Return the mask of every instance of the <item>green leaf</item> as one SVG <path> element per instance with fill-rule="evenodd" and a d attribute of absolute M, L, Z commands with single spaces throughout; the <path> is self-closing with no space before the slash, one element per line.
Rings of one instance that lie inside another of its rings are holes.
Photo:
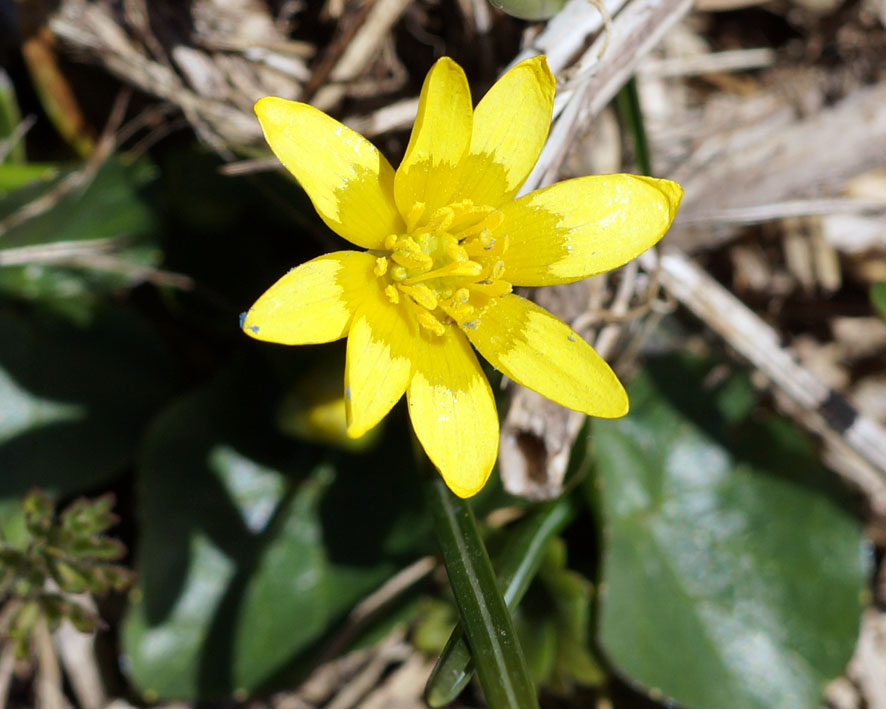
<path fill-rule="evenodd" d="M 872 302 L 882 318 L 886 319 L 886 282 L 880 282 L 874 284 L 871 286 L 870 295 Z"/>
<path fill-rule="evenodd" d="M 7 633 L 11 640 L 16 641 L 17 655 L 21 660 L 27 656 L 30 635 L 40 617 L 40 606 L 37 600 L 20 601 L 17 607 L 13 606 Z M 9 613 L 9 608 L 4 610 Z"/>
<path fill-rule="evenodd" d="M 2 146 L 1 156 L 3 151 L 8 151 L 0 163 L 22 163 L 25 159 L 23 136 L 18 136 L 18 140 L 9 146 L 4 145 L 6 141 L 12 139 L 13 134 L 21 119 L 14 87 L 6 71 L 0 67 L 0 146 Z"/>
<path fill-rule="evenodd" d="M 126 311 L 108 308 L 97 309 L 88 323 L 74 323 L 35 307 L 0 309 L 0 418 L 0 498 L 18 498 L 35 485 L 50 493 L 66 493 L 88 487 L 117 475 L 133 455 L 143 427 L 168 394 L 171 371 L 168 355 L 147 325 Z"/>
<path fill-rule="evenodd" d="M 652 175 L 651 157 L 648 139 L 645 128 L 643 113 L 635 76 L 631 76 L 616 95 L 616 102 L 621 120 L 627 131 L 631 135 L 634 152 L 634 160 L 640 173 L 644 175 Z"/>
<path fill-rule="evenodd" d="M 90 575 L 87 569 L 79 565 L 75 565 L 60 559 L 52 561 L 49 568 L 53 578 L 60 588 L 66 592 L 75 594 L 82 593 L 87 590 L 93 590 Z"/>
<path fill-rule="evenodd" d="M 157 227 L 153 212 L 143 193 L 155 176 L 155 170 L 149 163 L 140 161 L 126 164 L 117 159 L 110 159 L 101 166 L 92 179 L 81 186 L 65 191 L 50 209 L 22 222 L 5 232 L 0 243 L 0 249 L 60 241 L 105 239 L 123 236 L 134 237 L 152 232 Z M 22 207 L 45 195 L 71 174 L 72 170 L 64 170 L 55 180 L 33 184 L 0 196 L 0 218 L 7 218 Z"/>
<path fill-rule="evenodd" d="M 18 498 L 14 497 L 0 498 L 0 541 L 16 548 L 22 548 L 27 544 L 29 537 L 26 527 L 24 511 Z"/>
<path fill-rule="evenodd" d="M 136 558 L 140 585 L 122 631 L 128 674 L 144 696 L 186 699 L 210 698 L 291 685 L 293 678 L 315 662 L 326 637 L 356 602 L 375 589 L 427 544 L 427 525 L 421 519 L 416 490 L 410 488 L 392 463 L 410 456 L 393 454 L 390 439 L 374 454 L 324 461 L 317 452 L 275 433 L 273 417 L 279 385 L 263 377 L 268 363 L 252 360 L 232 367 L 208 386 L 180 400 L 159 417 L 147 435 L 139 467 L 143 527 Z M 398 427 L 397 436 L 405 444 L 404 431 Z"/>
<path fill-rule="evenodd" d="M 491 4 L 510 15 L 521 19 L 532 20 L 544 20 L 548 19 L 558 12 L 565 4 L 567 0 L 490 0 Z"/>
<path fill-rule="evenodd" d="M 540 609 L 537 602 L 535 616 L 548 619 L 554 627 L 554 642 L 555 654 L 549 670 L 537 677 L 540 684 L 562 694 L 568 694 L 576 684 L 587 686 L 599 685 L 605 676 L 600 664 L 592 652 L 590 643 L 592 587 L 588 580 L 566 567 L 566 546 L 561 540 L 555 539 L 548 547 L 547 558 L 539 573 L 540 589 L 545 601 Z"/>
<path fill-rule="evenodd" d="M 117 540 L 107 537 L 92 537 L 84 539 L 74 540 L 69 544 L 65 546 L 65 551 L 72 556 L 90 560 L 107 561 L 115 561 L 125 556 L 127 547 Z"/>
<path fill-rule="evenodd" d="M 62 532 L 77 537 L 81 537 L 91 542 L 95 540 L 93 535 L 104 532 L 117 523 L 118 519 L 112 511 L 115 501 L 115 496 L 109 493 L 95 499 L 79 498 L 75 500 L 60 513 L 60 524 Z"/>
<path fill-rule="evenodd" d="M 0 194 L 23 187 L 37 181 L 48 181 L 57 176 L 58 168 L 54 164 L 38 163 L 0 163 Z"/>
<path fill-rule="evenodd" d="M 861 527 L 831 473 L 821 466 L 806 440 L 787 422 L 770 415 L 735 423 L 717 392 L 705 392 L 706 364 L 671 357 L 652 363 L 630 386 L 631 414 L 617 421 L 595 421 L 593 431 L 601 493 L 604 548 L 600 598 L 599 643 L 619 672 L 654 694 L 697 709 L 728 707 L 732 709 L 817 706 L 825 683 L 842 672 L 854 649 L 869 563 Z"/>
<path fill-rule="evenodd" d="M 148 193 L 155 176 L 152 164 L 142 161 L 127 163 L 113 157 L 104 163 L 90 180 L 71 189 L 58 191 L 63 182 L 71 177 L 72 169 L 62 170 L 53 178 L 34 181 L 5 194 L 0 191 L 0 219 L 16 219 L 21 209 L 39 200 L 49 200 L 50 207 L 30 218 L 18 221 L 4 232 L 0 244 L 0 290 L 30 299 L 52 297 L 63 304 L 75 297 L 88 294 L 98 287 L 118 287 L 129 283 L 129 278 L 118 264 L 129 263 L 138 266 L 154 266 L 162 255 L 153 241 L 158 231 L 158 223 Z M 59 242 L 72 242 L 67 257 L 75 262 L 64 262 L 33 254 L 34 249 Z M 79 241 L 80 251 L 70 251 Z M 113 256 L 114 266 L 108 263 L 108 255 Z M 11 175 L 13 181 L 27 176 Z M 98 249 L 98 258 L 89 258 Z M 92 242 L 84 252 L 85 241 Z M 31 249 L 23 256 L 22 249 Z"/>
<path fill-rule="evenodd" d="M 34 490 L 25 497 L 22 502 L 27 530 L 32 536 L 42 538 L 47 537 L 51 528 L 54 514 L 54 508 L 50 499 L 41 490 Z"/>
<path fill-rule="evenodd" d="M 591 648 L 591 611 L 592 589 L 590 582 L 579 574 L 566 567 L 566 546 L 560 538 L 554 538 L 547 544 L 545 558 L 536 582 L 514 614 L 515 626 L 521 639 L 536 685 L 562 695 L 572 695 L 576 685 L 593 686 L 601 684 L 605 675 Z"/>

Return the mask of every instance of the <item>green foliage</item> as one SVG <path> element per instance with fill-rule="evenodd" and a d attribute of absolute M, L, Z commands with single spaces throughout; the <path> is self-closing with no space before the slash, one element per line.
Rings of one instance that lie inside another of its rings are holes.
<path fill-rule="evenodd" d="M 134 573 L 118 565 L 124 547 L 105 533 L 114 524 L 110 497 L 76 501 L 57 515 L 49 498 L 98 488 L 134 486 L 137 587 L 130 595 L 121 635 L 124 675 L 144 697 L 202 701 L 290 687 L 330 651 L 370 641 L 416 612 L 416 594 L 394 602 L 382 618 L 342 640 L 339 632 L 352 607 L 432 546 L 402 410 L 358 443 L 346 438 L 341 414 L 343 348 L 334 346 L 294 350 L 246 340 L 236 328 L 237 314 L 288 268 L 323 251 L 344 247 L 318 219 L 306 197 L 278 175 L 232 178 L 220 175 L 218 158 L 183 141 L 155 151 L 154 162 L 114 157 L 82 181 L 82 166 L 26 162 L 22 143 L 0 165 L 0 219 L 11 225 L 0 237 L 0 582 L 4 633 L 25 653 L 34 624 L 68 619 L 82 630 L 94 629 L 101 621 L 71 596 L 124 588 Z M 517 502 L 527 512 L 520 522 L 484 536 L 536 687 L 568 696 L 578 688 L 605 685 L 614 673 L 653 696 L 694 707 L 815 706 L 824 682 L 842 671 L 854 643 L 867 568 L 859 523 L 800 435 L 785 421 L 760 414 L 746 377 L 731 377 L 706 393 L 704 365 L 676 358 L 653 363 L 632 386 L 632 413 L 622 421 L 595 422 L 590 446 L 600 490 L 589 485 L 548 506 Z M 471 649 L 458 628 L 451 636 L 427 695 L 435 706 L 452 701 L 473 675 Z M 445 593 L 427 602 L 415 643 L 438 652 L 457 619 Z M 196 281 L 193 292 L 147 283 L 139 274 L 160 265 Z M 0 141 L 19 122 L 18 110 L 0 72 Z M 564 3 L 500 1 L 518 17 L 553 12 Z M 489 488 L 471 504 L 478 517 L 515 501 Z M 886 318 L 886 283 L 871 289 L 874 307 Z M 74 248 L 76 259 L 47 259 L 59 247 Z M 18 219 L 36 203 L 36 217 Z"/>
<path fill-rule="evenodd" d="M 490 0 L 491 4 L 510 15 L 521 19 L 532 20 L 542 20 L 550 18 L 560 10 L 565 4 L 567 0 Z"/>
<path fill-rule="evenodd" d="M 0 152 L 0 167 L 10 164 L 21 163 L 25 160 L 24 144 L 21 139 L 9 145 L 4 145 L 4 141 L 14 141 L 14 133 L 21 120 L 20 114 L 14 88 L 5 70 L 0 67 L 0 144 L 5 155 Z M 1 179 L 0 181 L 0 190 L 4 189 Z"/>
<path fill-rule="evenodd" d="M 331 457 L 275 433 L 275 384 L 258 374 L 268 369 L 261 361 L 249 360 L 233 366 L 206 387 L 177 401 L 156 420 L 146 439 L 138 463 L 143 517 L 141 542 L 138 549 L 139 592 L 124 624 L 123 641 L 132 681 L 148 697 L 205 698 L 288 685 L 315 662 L 320 649 L 351 607 L 417 554 L 427 544 L 427 523 L 417 499 L 417 481 L 406 456 L 404 466 L 390 459 L 390 447 L 407 439 L 402 425 L 394 426 L 393 438 L 364 455 Z M 390 488 L 396 495 L 380 494 Z"/>
<path fill-rule="evenodd" d="M 880 282 L 874 284 L 871 288 L 870 294 L 871 300 L 879 314 L 886 320 L 886 282 Z"/>
<path fill-rule="evenodd" d="M 36 305 L 10 304 L 0 310 L 0 400 L 0 459 L 4 468 L 0 480 L 0 498 L 18 498 L 35 484 L 55 493 L 68 493 L 115 477 L 132 457 L 143 428 L 170 391 L 172 370 L 167 352 L 144 322 L 122 309 L 104 306 L 84 310 L 90 320 L 81 323 Z"/>
<path fill-rule="evenodd" d="M 538 583 L 534 586 L 521 606 L 515 622 L 536 682 L 539 686 L 560 694 L 568 695 L 576 685 L 595 686 L 603 682 L 605 674 L 591 647 L 592 587 L 590 581 L 566 567 L 567 556 L 565 544 L 556 538 L 548 545 L 545 560 L 539 572 Z"/>
<path fill-rule="evenodd" d="M 451 589 L 455 598 L 479 682 L 482 687 L 485 701 L 493 709 L 507 709 L 511 707 L 538 707 L 538 701 L 521 646 L 515 632 L 509 610 L 500 590 L 470 506 L 467 501 L 454 495 L 435 471 L 430 470 L 427 485 L 429 505 L 434 521 L 434 529 Z"/>
<path fill-rule="evenodd" d="M 59 190 L 61 182 L 70 181 L 74 168 L 63 169 L 51 180 L 31 183 L 0 197 L 0 218 L 4 218 L 36 199 L 46 197 L 49 190 L 56 190 L 56 199 L 51 200 L 49 208 L 29 219 L 21 221 L 3 234 L 2 249 L 60 241 L 94 240 L 127 236 L 131 238 L 151 233 L 156 227 L 155 216 L 141 194 L 155 176 L 155 170 L 150 164 L 143 162 L 125 163 L 118 159 L 111 159 L 102 164 L 91 179 L 75 181 L 72 189 Z"/>
<path fill-rule="evenodd" d="M 493 556 L 493 564 L 499 586 L 508 609 L 513 611 L 524 596 L 544 559 L 550 544 L 575 515 L 576 502 L 572 496 L 565 495 L 558 500 L 541 505 L 525 518 L 502 533 L 505 538 L 504 546 Z M 425 692 L 426 701 L 433 707 L 445 706 L 455 700 L 468 683 L 474 671 L 473 659 L 460 622 L 452 632 L 428 680 Z M 544 672 L 538 670 L 533 677 L 545 683 L 548 678 Z M 584 452 L 580 451 L 573 459 L 584 459 Z M 525 624 L 520 629 L 524 635 L 529 631 Z M 531 666 L 533 657 L 529 657 L 530 669 L 535 669 Z M 532 645 L 524 645 L 531 653 Z"/>
<path fill-rule="evenodd" d="M 30 163 L 11 163 L 0 163 L 0 195 L 38 181 L 47 181 L 56 177 L 58 173 L 58 168 L 52 164 Z"/>
<path fill-rule="evenodd" d="M 133 269 L 157 265 L 161 256 L 155 240 L 158 225 L 156 213 L 146 195 L 156 175 L 154 167 L 145 161 L 125 162 L 119 159 L 108 159 L 89 180 L 83 177 L 83 167 L 63 168 L 35 164 L 0 166 L 0 220 L 13 219 L 0 238 L 0 264 L 6 259 L 11 263 L 0 268 L 0 291 L 28 299 L 52 299 L 63 305 L 74 296 L 80 298 L 130 283 Z M 59 257 L 59 244 L 65 245 L 68 255 Z M 20 210 L 26 208 L 34 214 L 25 220 Z M 16 188 L 3 193 L 3 185 Z"/>
<path fill-rule="evenodd" d="M 734 396 L 742 386 L 734 381 L 706 393 L 704 382 L 708 364 L 677 358 L 656 361 L 631 383 L 632 414 L 618 421 L 596 421 L 593 428 L 604 544 L 600 591 L 599 639 L 604 651 L 619 673 L 646 687 L 652 696 L 700 709 L 729 706 L 735 709 L 817 705 L 825 682 L 842 672 L 854 648 L 868 567 L 861 527 L 829 472 L 821 467 L 807 442 L 790 424 L 773 416 L 735 419 Z"/>
<path fill-rule="evenodd" d="M 23 499 L 21 504 L 25 533 L 17 544 L 0 539 L 0 617 L 5 618 L 5 628 L 0 628 L 15 644 L 17 656 L 24 658 L 28 654 L 32 630 L 42 616 L 52 630 L 67 618 L 80 632 L 91 632 L 101 625 L 101 619 L 72 595 L 87 593 L 100 597 L 111 590 L 122 591 L 131 584 L 133 576 L 129 569 L 112 563 L 125 556 L 126 550 L 122 543 L 104 534 L 119 521 L 111 511 L 115 500 L 110 494 L 91 500 L 79 498 L 57 515 L 50 499 L 39 490 L 34 490 Z"/>

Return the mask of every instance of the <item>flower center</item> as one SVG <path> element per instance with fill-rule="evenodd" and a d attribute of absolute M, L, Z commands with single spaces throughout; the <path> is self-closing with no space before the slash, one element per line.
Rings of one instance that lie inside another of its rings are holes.
<path fill-rule="evenodd" d="M 502 257 L 508 246 L 507 235 L 494 235 L 504 220 L 501 212 L 489 206 L 476 206 L 468 199 L 438 209 L 424 222 L 425 203 L 416 203 L 406 218 L 408 234 L 388 236 L 384 244 L 387 254 L 378 257 L 374 273 L 384 281 L 384 292 L 393 304 L 403 304 L 414 313 L 420 325 L 436 335 L 445 334 L 445 324 L 454 322 L 463 327 L 470 327 L 478 308 L 490 298 L 509 294 L 512 289 L 511 284 L 503 280 L 504 264 Z"/>

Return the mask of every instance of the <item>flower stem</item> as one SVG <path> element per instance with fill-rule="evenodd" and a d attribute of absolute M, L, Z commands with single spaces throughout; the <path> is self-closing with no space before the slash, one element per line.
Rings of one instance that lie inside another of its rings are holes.
<path fill-rule="evenodd" d="M 503 597 L 509 609 L 515 608 L 528 588 L 540 565 L 549 541 L 555 537 L 575 515 L 577 506 L 573 497 L 567 494 L 552 502 L 542 505 L 516 526 L 494 564 L 499 584 L 503 591 Z M 442 707 L 454 701 L 468 683 L 475 670 L 462 625 L 458 624 L 454 629 L 427 683 L 425 697 L 430 707 Z"/>
<path fill-rule="evenodd" d="M 469 503 L 452 494 L 439 476 L 433 476 L 428 485 L 428 498 L 433 515 L 436 534 L 449 580 L 454 594 L 479 680 L 489 709 L 538 708 L 536 693 L 506 605 L 496 581 L 488 555 L 477 528 Z"/>
<path fill-rule="evenodd" d="M 631 133 L 636 161 L 640 174 L 652 176 L 651 155 L 645 128 L 642 111 L 635 77 L 631 77 L 620 90 L 617 95 L 617 105 L 623 123 Z"/>

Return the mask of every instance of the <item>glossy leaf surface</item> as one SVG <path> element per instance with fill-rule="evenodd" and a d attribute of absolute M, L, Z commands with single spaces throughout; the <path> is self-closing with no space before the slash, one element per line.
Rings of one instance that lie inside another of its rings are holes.
<path fill-rule="evenodd" d="M 769 414 L 756 421 L 746 415 L 748 384 L 731 380 L 707 392 L 705 364 L 677 359 L 657 360 L 632 383 L 630 416 L 614 422 L 595 421 L 593 435 L 599 474 L 604 550 L 600 598 L 599 643 L 619 672 L 656 695 L 699 709 L 729 706 L 736 709 L 818 705 L 824 683 L 842 673 L 855 645 L 868 565 L 860 524 L 831 473 L 820 466 L 809 443 L 787 422 Z"/>
<path fill-rule="evenodd" d="M 208 698 L 288 684 L 316 660 L 326 637 L 358 601 L 411 559 L 426 537 L 415 499 L 382 445 L 368 455 L 321 460 L 319 451 L 287 440 L 274 432 L 274 391 L 269 379 L 253 374 L 262 368 L 254 362 L 231 368 L 210 385 L 178 401 L 162 414 L 148 434 L 139 464 L 143 532 L 137 556 L 141 595 L 129 613 L 122 635 L 129 675 L 146 697 Z M 379 495 L 380 484 L 395 481 L 402 493 L 396 496 Z"/>

